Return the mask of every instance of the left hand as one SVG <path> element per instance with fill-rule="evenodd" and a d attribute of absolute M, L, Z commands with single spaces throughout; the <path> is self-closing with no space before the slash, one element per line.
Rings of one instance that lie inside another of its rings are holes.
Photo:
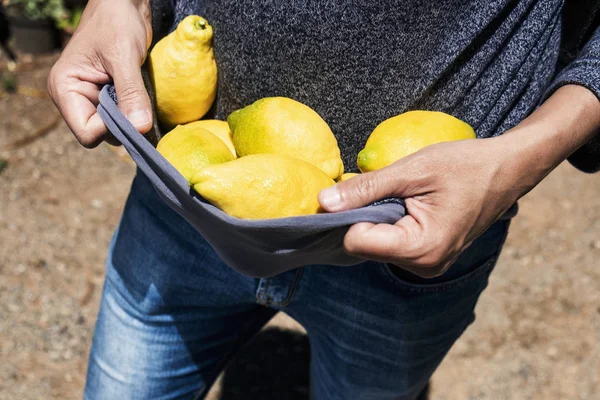
<path fill-rule="evenodd" d="M 361 207 L 383 198 L 397 197 L 406 199 L 407 215 L 394 225 L 386 224 L 360 223 L 353 225 L 345 236 L 344 245 L 348 253 L 362 258 L 391 263 L 425 278 L 437 276 L 445 272 L 456 259 L 470 244 L 515 203 L 524 189 L 515 186 L 515 171 L 511 171 L 508 153 L 502 149 L 501 138 L 443 143 L 428 147 L 383 169 L 360 175 L 321 192 L 319 199 L 323 208 L 328 211 L 339 211 Z"/>

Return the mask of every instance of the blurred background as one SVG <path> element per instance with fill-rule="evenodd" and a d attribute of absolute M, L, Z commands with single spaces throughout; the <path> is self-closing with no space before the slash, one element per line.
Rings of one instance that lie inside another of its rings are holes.
<path fill-rule="evenodd" d="M 85 0 L 1 0 L 5 11 L 0 20 L 0 400 L 81 399 L 89 349 L 102 286 L 105 257 L 110 238 L 118 220 L 136 168 L 123 149 L 103 144 L 93 151 L 80 148 L 45 92 L 47 73 L 76 28 Z M 430 398 L 440 400 L 470 399 L 598 399 L 600 387 L 600 178 L 578 172 L 565 162 L 521 202 L 520 213 L 513 223 L 507 245 L 477 308 L 477 320 L 453 348 L 433 378 Z M 209 399 L 308 399 L 309 344 L 302 327 L 281 313 L 236 357 L 212 389 Z"/>

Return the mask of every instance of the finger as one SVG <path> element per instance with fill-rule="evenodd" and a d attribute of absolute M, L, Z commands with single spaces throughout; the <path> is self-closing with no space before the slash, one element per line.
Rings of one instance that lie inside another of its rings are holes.
<path fill-rule="evenodd" d="M 135 52 L 125 52 L 123 56 L 117 61 L 109 62 L 106 67 L 114 82 L 118 101 L 119 108 L 132 124 L 139 132 L 144 133 L 148 132 L 152 126 L 152 111 L 149 97 L 144 85 L 141 73 L 141 61 L 134 56 Z"/>
<path fill-rule="evenodd" d="M 91 82 L 80 81 L 74 85 L 73 89 L 78 92 L 84 96 L 96 107 L 98 106 L 99 102 L 99 97 L 101 86 Z"/>
<path fill-rule="evenodd" d="M 423 278 L 431 278 L 441 275 L 447 268 L 448 264 L 442 262 L 431 265 L 424 265 L 421 260 L 422 254 L 417 246 L 409 238 L 409 232 L 419 231 L 417 222 L 409 216 L 402 219 L 403 223 L 394 225 L 361 223 L 353 226 L 348 232 L 344 241 L 344 245 L 348 253 L 360 258 L 391 264 L 394 268 L 401 268 Z"/>
<path fill-rule="evenodd" d="M 97 94 L 90 96 L 92 100 L 77 91 L 68 90 L 66 91 L 59 91 L 60 95 L 56 103 L 67 124 L 77 139 L 84 147 L 91 148 L 95 147 L 102 141 L 102 137 L 107 133 L 106 127 L 96 111 L 96 107 L 92 101 L 97 98 Z"/>
<path fill-rule="evenodd" d="M 393 225 L 389 224 L 380 224 L 362 223 L 356 224 L 349 229 L 344 239 L 344 247 L 349 254 L 364 258 L 378 261 L 400 263 L 413 264 L 419 257 L 418 238 L 423 234 L 423 229 L 419 224 L 412 216 L 408 215 Z"/>
<path fill-rule="evenodd" d="M 400 169 L 393 165 L 380 170 L 359 175 L 349 180 L 341 182 L 333 186 L 321 191 L 318 198 L 323 209 L 330 212 L 342 211 L 362 207 L 382 199 L 389 197 L 400 197 L 410 182 L 402 173 Z"/>

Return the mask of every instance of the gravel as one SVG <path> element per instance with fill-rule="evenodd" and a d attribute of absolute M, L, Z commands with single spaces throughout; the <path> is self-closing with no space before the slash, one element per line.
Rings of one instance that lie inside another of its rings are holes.
<path fill-rule="evenodd" d="M 7 162 L 0 174 L 0 350 L 0 400 L 81 399 L 88 353 L 103 280 L 106 250 L 121 212 L 135 170 L 121 150 L 104 145 L 91 152 L 80 148 L 63 122 L 38 138 L 12 149 L 10 144 L 28 137 L 51 121 L 56 112 L 49 100 L 21 94 L 0 96 L 0 159 Z M 477 321 L 455 345 L 433 378 L 432 400 L 595 399 L 600 391 L 600 202 L 600 181 L 597 176 L 583 175 L 564 163 L 522 201 L 520 214 L 512 225 L 505 251 L 477 308 Z M 308 343 L 300 326 L 281 313 L 258 339 L 244 351 L 214 389 L 208 398 L 247 398 L 248 393 L 261 393 L 260 399 L 307 398 L 306 368 Z M 25 63 L 17 76 L 20 83 L 41 91 L 55 55 Z M 286 381 L 276 381 L 266 372 L 289 367 L 291 359 L 298 373 L 286 374 Z"/>

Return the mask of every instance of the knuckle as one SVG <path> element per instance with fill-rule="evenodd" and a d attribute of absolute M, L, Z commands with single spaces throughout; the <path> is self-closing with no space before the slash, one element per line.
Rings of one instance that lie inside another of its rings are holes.
<path fill-rule="evenodd" d="M 356 255 L 360 254 L 363 249 L 361 245 L 360 241 L 355 234 L 355 232 L 351 227 L 344 237 L 343 241 L 343 245 L 345 252 L 352 255 Z"/>
<path fill-rule="evenodd" d="M 439 169 L 440 162 L 436 161 L 436 153 L 431 151 L 432 150 L 427 147 L 407 157 L 405 161 L 399 160 L 405 163 L 402 167 L 406 173 L 410 175 L 415 182 L 427 181 L 430 180 L 435 171 Z"/>
<path fill-rule="evenodd" d="M 83 148 L 91 149 L 97 147 L 102 141 L 103 136 L 103 132 L 94 132 L 88 128 L 75 129 L 71 127 L 70 128 L 73 134 L 77 140 Z"/>
<path fill-rule="evenodd" d="M 79 54 L 78 57 L 75 57 L 70 60 L 70 71 L 85 71 L 90 72 L 100 70 L 102 69 L 100 65 L 99 61 L 93 46 L 89 52 Z"/>
<path fill-rule="evenodd" d="M 51 69 L 48 76 L 46 83 L 46 87 L 48 94 L 52 100 L 56 103 L 58 103 L 58 93 L 56 92 L 56 88 L 58 83 L 60 74 L 61 74 L 60 70 L 60 66 L 57 62 Z"/>
<path fill-rule="evenodd" d="M 53 89 L 55 85 L 55 74 L 54 70 L 54 66 L 50 71 L 48 77 L 46 81 L 46 88 L 47 92 L 51 99 L 54 99 L 53 90 Z"/>
<path fill-rule="evenodd" d="M 123 40 L 108 46 L 102 46 L 102 51 L 101 53 L 105 61 L 117 68 L 130 64 L 138 59 L 145 52 L 135 40 Z"/>
<path fill-rule="evenodd" d="M 428 151 L 423 150 L 422 152 L 415 154 L 414 162 L 412 166 L 413 170 L 411 171 L 414 176 L 422 178 L 427 177 L 430 173 L 431 168 L 430 167 L 430 162 L 431 160 L 428 155 Z"/>
<path fill-rule="evenodd" d="M 377 194 L 377 190 L 378 184 L 375 176 L 369 176 L 361 179 L 356 188 L 355 192 L 358 198 L 367 198 L 371 199 Z"/>
<path fill-rule="evenodd" d="M 357 250 L 356 242 L 352 238 L 347 235 L 344 237 L 343 244 L 344 250 L 349 254 L 355 254 Z"/>
<path fill-rule="evenodd" d="M 130 82 L 126 82 L 118 91 L 117 95 L 119 103 L 125 104 L 126 103 L 131 103 L 137 100 L 142 95 L 142 91 L 136 86 Z"/>
<path fill-rule="evenodd" d="M 92 135 L 85 131 L 77 133 L 73 132 L 78 141 L 84 148 L 91 149 L 97 147 L 99 143 L 99 138 L 98 138 L 93 135 Z"/>
<path fill-rule="evenodd" d="M 105 62 L 116 65 L 120 64 L 124 58 L 124 54 L 125 52 L 122 45 L 115 44 L 111 46 L 104 46 L 100 53 Z"/>

